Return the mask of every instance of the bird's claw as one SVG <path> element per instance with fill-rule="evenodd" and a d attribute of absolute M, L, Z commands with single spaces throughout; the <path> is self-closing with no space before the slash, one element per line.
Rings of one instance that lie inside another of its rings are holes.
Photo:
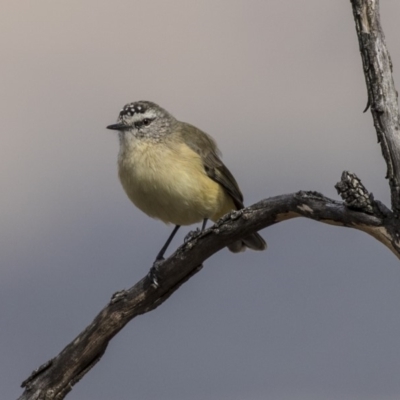
<path fill-rule="evenodd" d="M 155 260 L 148 274 L 152 286 L 157 289 L 160 285 L 159 284 L 158 275 L 159 277 L 159 267 L 161 262 L 164 261 L 164 258 L 160 258 Z"/>
<path fill-rule="evenodd" d="M 192 240 L 199 236 L 202 231 L 198 228 L 194 229 L 196 230 L 191 231 L 186 235 L 184 239 L 184 243 L 187 243 Z"/>

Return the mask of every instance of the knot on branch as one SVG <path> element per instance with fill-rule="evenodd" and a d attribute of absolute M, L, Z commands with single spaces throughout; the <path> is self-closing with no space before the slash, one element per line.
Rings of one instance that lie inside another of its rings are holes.
<path fill-rule="evenodd" d="M 128 296 L 128 291 L 124 289 L 123 290 L 115 292 L 112 296 L 110 302 L 110 304 L 114 304 L 121 301 L 126 300 L 127 294 Z"/>
<path fill-rule="evenodd" d="M 369 214 L 374 214 L 373 204 L 373 200 L 367 190 L 364 186 L 359 178 L 354 174 L 344 170 L 341 177 L 341 181 L 336 184 L 335 187 L 338 193 L 344 201 L 346 206 L 351 209 L 362 211 Z"/>

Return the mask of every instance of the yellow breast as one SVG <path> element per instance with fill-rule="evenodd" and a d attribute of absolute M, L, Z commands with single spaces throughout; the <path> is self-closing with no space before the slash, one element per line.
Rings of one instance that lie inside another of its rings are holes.
<path fill-rule="evenodd" d="M 119 156 L 119 176 L 123 187 L 128 196 L 135 205 L 149 216 L 159 219 L 166 223 L 172 223 L 178 225 L 187 225 L 199 222 L 205 218 L 216 220 L 229 211 L 235 208 L 231 198 L 220 185 L 208 177 L 204 169 L 202 161 L 199 155 L 184 144 L 157 143 L 144 141 L 140 141 Z"/>

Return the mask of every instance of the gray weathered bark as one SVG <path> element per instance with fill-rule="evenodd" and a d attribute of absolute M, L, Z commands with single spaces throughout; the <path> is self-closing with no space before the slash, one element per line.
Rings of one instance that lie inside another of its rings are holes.
<path fill-rule="evenodd" d="M 392 211 L 372 197 L 354 174 L 344 172 L 336 188 L 344 201 L 340 202 L 327 198 L 316 192 L 301 192 L 279 196 L 263 200 L 245 209 L 227 215 L 206 231 L 194 235 L 171 256 L 159 266 L 159 288 L 154 288 L 148 275 L 129 289 L 115 293 L 108 304 L 95 318 L 92 323 L 55 357 L 37 369 L 21 384 L 25 389 L 19 400 L 40 400 L 63 399 L 72 388 L 102 357 L 110 340 L 130 321 L 138 315 L 151 311 L 161 304 L 186 281 L 200 270 L 204 261 L 227 245 L 248 234 L 288 219 L 299 217 L 309 218 L 321 222 L 361 230 L 378 240 L 400 258 L 400 222 L 398 218 L 400 211 L 400 159 L 399 114 L 397 102 L 397 93 L 394 86 L 390 60 L 379 19 L 379 0 L 351 0 L 361 52 L 372 115 L 384 158 L 387 164 L 392 203 Z"/>
<path fill-rule="evenodd" d="M 381 145 L 383 155 L 387 165 L 387 174 L 391 191 L 391 201 L 394 214 L 398 219 L 400 212 L 400 145 L 398 95 L 394 85 L 391 58 L 386 46 L 384 34 L 380 23 L 379 0 L 351 0 L 364 71 L 368 93 L 368 104 L 370 105 L 378 140 Z"/>

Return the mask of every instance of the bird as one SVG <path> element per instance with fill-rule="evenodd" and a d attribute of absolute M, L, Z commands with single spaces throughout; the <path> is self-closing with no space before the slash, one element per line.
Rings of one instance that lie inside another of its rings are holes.
<path fill-rule="evenodd" d="M 119 131 L 118 175 L 124 191 L 135 206 L 149 216 L 175 226 L 168 239 L 157 255 L 155 263 L 164 259 L 164 255 L 175 234 L 182 225 L 191 225 L 203 221 L 202 230 L 204 230 L 209 219 L 215 222 L 230 211 L 243 209 L 243 196 L 236 180 L 221 159 L 221 153 L 212 137 L 191 124 L 180 121 L 160 106 L 150 101 L 137 101 L 126 104 L 120 112 L 116 123 L 108 126 L 107 129 Z M 243 251 L 247 248 L 254 250 L 264 250 L 268 245 L 258 233 L 252 233 L 229 245 L 229 250 L 235 253 Z"/>

